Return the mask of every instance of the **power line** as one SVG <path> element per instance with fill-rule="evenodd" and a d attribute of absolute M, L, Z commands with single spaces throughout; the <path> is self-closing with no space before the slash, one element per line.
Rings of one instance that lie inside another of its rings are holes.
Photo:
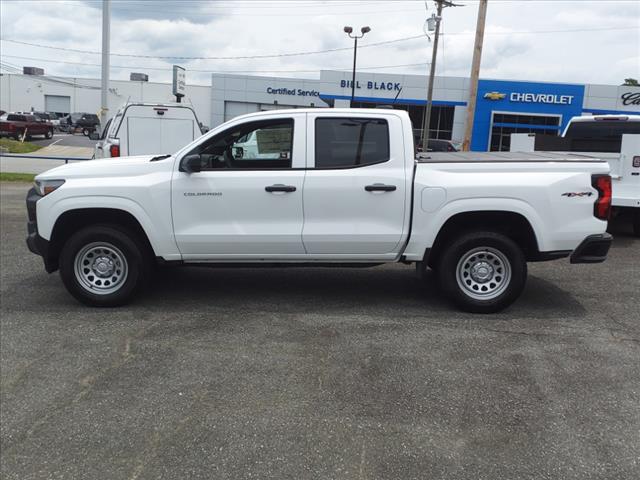
<path fill-rule="evenodd" d="M 189 60 L 231 60 L 250 59 L 273 58 L 299 56 L 334 52 L 347 50 L 351 51 L 352 47 L 342 47 L 338 48 L 314 51 L 298 52 L 263 55 L 216 57 L 196 57 L 174 56 L 142 55 L 132 54 L 112 53 L 109 55 L 113 56 L 139 58 L 166 59 Z M 87 54 L 95 54 L 100 55 L 102 52 L 85 50 L 31 43 L 18 40 L 4 38 L 0 40 L 12 43 L 43 48 Z M 416 36 L 406 37 L 364 45 L 359 48 L 373 47 L 411 40 L 425 37 L 421 34 Z"/>
<path fill-rule="evenodd" d="M 298 52 L 291 52 L 275 54 L 257 55 L 235 56 L 195 57 L 167 55 L 169 56 L 113 53 L 110 56 L 137 58 L 188 60 L 232 60 L 277 58 L 329 53 L 341 51 L 351 51 L 352 47 L 341 47 L 332 49 Z M 487 32 L 486 35 L 517 35 L 567 33 L 589 32 L 602 31 L 636 30 L 640 29 L 640 25 L 631 27 L 609 27 L 582 29 L 543 30 L 535 31 L 521 31 Z M 12 43 L 42 48 L 78 53 L 100 55 L 102 52 L 62 47 L 27 42 L 6 38 L 0 39 L 0 40 Z M 362 45 L 358 48 L 368 48 L 425 38 L 424 34 L 416 35 Z M 474 32 L 450 32 L 445 36 L 470 35 L 474 35 Z"/>
<path fill-rule="evenodd" d="M 250 70 L 246 69 L 238 70 L 211 70 L 189 69 L 190 72 L 201 73 L 302 73 L 317 72 L 321 69 L 269 70 Z M 11 55 L 1 55 L 4 57 L 48 63 L 63 64 L 91 67 L 100 67 L 100 64 L 54 60 L 30 57 L 26 57 Z M 133 66 L 111 65 L 112 68 L 134 70 L 172 71 L 172 66 L 160 67 L 151 67 L 132 65 Z M 384 65 L 361 67 L 357 69 L 369 70 L 373 69 L 394 68 L 417 66 L 424 66 L 428 64 L 426 61 L 421 63 L 389 65 Z M 322 67 L 322 69 L 329 70 L 339 70 L 350 71 L 350 68 L 334 67 Z"/>
<path fill-rule="evenodd" d="M 29 78 L 34 81 L 41 81 L 46 83 L 50 83 L 60 85 L 72 86 L 77 88 L 95 90 L 100 90 L 100 87 L 79 83 L 77 81 L 71 82 L 62 78 L 58 78 L 50 76 L 33 76 L 25 75 Z M 22 70 L 17 66 L 4 62 L 0 62 L 0 68 L 10 73 L 22 75 Z"/>

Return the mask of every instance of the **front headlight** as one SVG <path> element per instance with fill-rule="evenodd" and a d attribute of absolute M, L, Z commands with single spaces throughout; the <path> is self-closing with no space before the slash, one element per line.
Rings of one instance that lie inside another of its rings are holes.
<path fill-rule="evenodd" d="M 34 183 L 36 191 L 39 195 L 44 196 L 54 191 L 65 183 L 65 180 L 36 180 Z"/>

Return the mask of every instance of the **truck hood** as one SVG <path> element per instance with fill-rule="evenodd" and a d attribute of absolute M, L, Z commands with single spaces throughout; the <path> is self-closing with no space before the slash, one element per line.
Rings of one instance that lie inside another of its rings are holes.
<path fill-rule="evenodd" d="M 114 177 L 138 175 L 150 173 L 157 170 L 157 164 L 162 164 L 166 165 L 167 162 L 173 162 L 174 157 L 170 157 L 156 162 L 149 161 L 157 155 L 142 155 L 128 157 L 108 158 L 74 162 L 50 169 L 36 176 L 36 180 L 79 178 Z"/>

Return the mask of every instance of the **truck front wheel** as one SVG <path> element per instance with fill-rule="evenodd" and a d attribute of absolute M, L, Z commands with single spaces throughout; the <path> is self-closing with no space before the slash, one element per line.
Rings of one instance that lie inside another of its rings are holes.
<path fill-rule="evenodd" d="M 110 307 L 121 305 L 129 300 L 142 283 L 143 272 L 145 271 L 145 258 L 142 248 L 133 236 L 114 226 L 106 225 L 95 225 L 83 229 L 72 235 L 63 246 L 59 260 L 60 274 L 66 288 L 76 299 L 89 306 Z"/>
<path fill-rule="evenodd" d="M 443 251 L 437 272 L 441 286 L 451 299 L 463 310 L 474 313 L 491 313 L 500 311 L 514 302 L 524 289 L 527 275 L 527 265 L 523 252 L 513 240 L 499 233 L 486 231 L 466 233 L 452 243 Z"/>

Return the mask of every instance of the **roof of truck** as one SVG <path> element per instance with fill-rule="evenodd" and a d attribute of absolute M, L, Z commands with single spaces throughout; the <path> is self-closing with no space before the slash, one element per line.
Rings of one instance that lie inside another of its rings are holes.
<path fill-rule="evenodd" d="M 310 107 L 306 108 L 300 108 L 278 109 L 247 113 L 233 118 L 234 121 L 240 119 L 265 116 L 277 114 L 287 115 L 305 113 L 314 113 L 333 114 L 345 116 L 361 114 L 390 115 L 406 115 L 408 118 L 408 112 L 404 110 L 400 109 L 374 108 L 337 108 L 315 107 Z"/>
<path fill-rule="evenodd" d="M 640 115 L 634 114 L 608 114 L 604 115 L 589 115 L 572 117 L 569 122 L 585 122 L 608 121 L 627 121 L 640 122 Z"/>
<path fill-rule="evenodd" d="M 487 162 L 596 162 L 603 162 L 608 161 L 604 158 L 581 153 L 563 152 L 430 152 L 426 153 L 418 153 L 416 160 L 420 163 L 442 163 Z"/>

